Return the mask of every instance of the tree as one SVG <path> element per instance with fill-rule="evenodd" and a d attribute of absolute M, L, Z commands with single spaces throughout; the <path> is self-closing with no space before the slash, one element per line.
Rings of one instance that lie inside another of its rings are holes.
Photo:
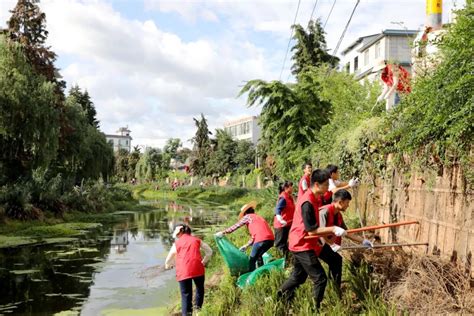
<path fill-rule="evenodd" d="M 292 59 L 294 62 L 292 68 L 293 75 L 298 76 L 302 73 L 309 67 L 318 67 L 324 64 L 329 64 L 334 67 L 336 66 L 339 60 L 337 57 L 328 53 L 325 37 L 325 33 L 322 27 L 319 19 L 315 21 L 310 20 L 306 31 L 301 25 L 297 24 L 292 26 L 293 30 L 293 38 L 296 42 L 295 46 L 292 47 L 293 55 Z"/>
<path fill-rule="evenodd" d="M 177 159 L 178 153 L 177 155 L 178 150 L 182 145 L 181 140 L 178 138 L 172 138 L 168 139 L 163 149 L 164 155 L 164 159 L 168 166 L 170 166 L 172 158 L 174 161 L 175 167 L 176 165 Z"/>
<path fill-rule="evenodd" d="M 130 179 L 129 174 L 130 169 L 129 162 L 129 153 L 126 149 L 120 148 L 115 154 L 114 175 L 115 173 L 116 178 L 120 180 L 121 181 L 127 181 Z M 134 174 L 131 176 L 133 177 L 136 175 Z"/>
<path fill-rule="evenodd" d="M 177 151 L 177 157 L 178 161 L 182 162 L 183 164 L 187 162 L 186 161 L 192 154 L 192 150 L 188 148 L 182 148 Z"/>
<path fill-rule="evenodd" d="M 55 157 L 58 149 L 58 137 L 59 133 L 58 118 L 59 114 L 57 109 L 53 106 L 57 100 L 54 91 L 54 86 L 43 77 L 36 74 L 23 52 L 21 46 L 6 39 L 0 35 L 0 184 L 16 181 L 19 177 L 30 177 L 33 169 L 48 166 Z"/>
<path fill-rule="evenodd" d="M 193 118 L 197 128 L 196 135 L 192 138 L 193 146 L 194 144 L 192 157 L 191 168 L 195 174 L 201 176 L 207 175 L 206 165 L 210 157 L 211 151 L 211 145 L 209 137 L 212 133 L 209 131 L 208 127 L 207 122 L 203 114 L 201 114 L 201 120 L 197 120 L 196 118 Z"/>
<path fill-rule="evenodd" d="M 97 113 L 95 107 L 87 90 L 86 89 L 83 93 L 78 85 L 75 85 L 70 88 L 69 95 L 76 98 L 76 100 L 81 106 L 85 114 L 88 124 L 96 128 L 99 128 L 99 122 L 96 117 Z"/>
<path fill-rule="evenodd" d="M 160 149 L 154 148 L 148 148 L 145 152 L 141 157 L 136 166 L 136 173 L 135 177 L 141 181 L 154 181 L 159 177 L 164 176 L 163 171 L 163 155 Z"/>
<path fill-rule="evenodd" d="M 230 134 L 225 131 L 221 129 L 216 129 L 216 138 L 212 140 L 212 151 L 210 159 L 207 165 L 207 170 L 208 174 L 214 174 L 219 176 L 223 176 L 232 171 L 236 168 L 235 158 L 237 146 L 237 142 L 233 140 Z"/>
<path fill-rule="evenodd" d="M 163 149 L 164 152 L 170 154 L 170 157 L 174 159 L 178 158 L 177 157 L 177 153 L 180 147 L 182 147 L 182 143 L 180 139 L 178 138 L 169 138 Z"/>
<path fill-rule="evenodd" d="M 127 178 L 130 179 L 135 177 L 136 170 L 136 166 L 141 157 L 140 148 L 137 146 L 136 145 L 133 149 L 133 151 L 129 154 L 128 163 L 128 174 Z"/>
<path fill-rule="evenodd" d="M 330 103 L 322 100 L 319 96 L 319 85 L 310 72 L 300 76 L 300 82 L 293 85 L 283 83 L 279 81 L 266 82 L 262 80 L 251 80 L 242 88 L 240 95 L 248 92 L 247 103 L 250 106 L 262 105 L 260 124 L 262 128 L 262 138 L 268 145 L 271 152 L 283 163 L 279 165 L 284 172 L 296 167 L 289 159 L 292 153 L 305 148 L 316 140 L 317 132 L 328 120 L 328 114 L 330 110 Z"/>
<path fill-rule="evenodd" d="M 256 153 L 256 149 L 252 142 L 245 140 L 238 140 L 236 148 L 235 153 L 234 161 L 238 169 L 239 169 L 245 172 L 249 172 L 253 168 L 255 161 Z"/>
<path fill-rule="evenodd" d="M 10 39 L 21 44 L 25 51 L 25 54 L 33 66 L 36 72 L 44 76 L 49 81 L 55 83 L 56 91 L 59 95 L 63 95 L 63 90 L 66 84 L 59 77 L 57 68 L 53 65 L 56 59 L 56 54 L 47 47 L 45 45 L 48 34 L 46 27 L 46 16 L 40 9 L 38 5 L 39 0 L 18 0 L 15 8 L 11 11 L 12 15 L 7 23 L 8 27 L 6 33 Z"/>

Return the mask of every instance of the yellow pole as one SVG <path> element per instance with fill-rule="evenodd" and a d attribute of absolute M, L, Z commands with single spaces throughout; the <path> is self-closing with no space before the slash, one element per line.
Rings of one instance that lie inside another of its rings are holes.
<path fill-rule="evenodd" d="M 426 26 L 431 28 L 432 26 L 433 30 L 441 29 L 442 25 L 442 0 L 426 0 L 426 19 L 427 17 Z"/>

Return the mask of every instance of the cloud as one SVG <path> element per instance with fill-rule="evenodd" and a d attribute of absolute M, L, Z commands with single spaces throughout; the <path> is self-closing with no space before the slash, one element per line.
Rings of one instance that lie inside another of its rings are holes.
<path fill-rule="evenodd" d="M 84 1 L 67 0 L 63 1 L 44 1 L 41 5 L 47 16 L 49 43 L 61 58 L 75 61 L 64 66 L 62 73 L 69 85 L 76 83 L 89 91 L 96 105 L 102 129 L 108 133 L 115 131 L 120 126 L 129 124 L 135 143 L 164 145 L 166 138 L 177 137 L 187 140 L 193 136 L 195 127 L 192 118 L 204 113 L 208 119 L 211 128 L 222 126 L 226 119 L 254 112 L 243 105 L 244 101 L 234 99 L 243 81 L 273 76 L 262 49 L 247 41 L 236 41 L 232 38 L 220 39 L 198 38 L 186 41 L 176 34 L 159 28 L 153 20 L 133 20 L 125 18 L 108 3 L 97 1 Z M 219 20 L 209 11 L 203 10 L 202 18 L 215 22 Z"/>
<path fill-rule="evenodd" d="M 59 56 L 58 62 L 64 70 L 60 71 L 69 85 L 76 83 L 89 91 L 96 105 L 102 129 L 109 134 L 124 124 L 130 127 L 135 144 L 162 145 L 168 137 L 179 137 L 186 141 L 193 136 L 195 129 L 192 118 L 204 113 L 208 119 L 211 129 L 222 126 L 225 120 L 258 113 L 258 108 L 245 108 L 245 99 L 235 99 L 239 89 L 246 81 L 257 78 L 268 80 L 278 79 L 295 13 L 297 2 L 280 0 L 202 1 L 143 0 L 143 6 L 138 9 L 135 1 L 120 3 L 121 12 L 113 5 L 117 2 L 101 0 L 43 0 L 40 4 L 47 16 L 48 42 Z M 407 28 L 417 28 L 425 19 L 425 0 L 401 0 L 397 2 L 362 0 L 353 19 L 339 51 L 360 36 L 379 32 L 383 29 L 400 27 L 390 23 L 402 21 Z M 356 1 L 338 1 L 326 27 L 328 47 L 334 48 Z M 314 5 L 314 0 L 301 0 L 297 23 L 306 25 Z M 0 27 L 4 24 L 17 0 L 0 0 Z M 334 0 L 319 0 L 314 15 L 325 21 Z M 444 1 L 445 21 L 453 2 Z M 288 58 L 283 76 L 285 80 L 292 62 Z M 133 7 L 135 13 L 124 11 Z"/>

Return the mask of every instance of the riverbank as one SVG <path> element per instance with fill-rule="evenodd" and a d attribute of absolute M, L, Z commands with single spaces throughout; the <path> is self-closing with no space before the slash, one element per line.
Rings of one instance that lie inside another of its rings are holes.
<path fill-rule="evenodd" d="M 288 307 L 277 301 L 276 296 L 277 291 L 284 279 L 288 277 L 291 267 L 283 271 L 275 272 L 260 280 L 252 287 L 242 290 L 236 288 L 236 278 L 230 275 L 216 247 L 213 234 L 219 230 L 214 227 L 203 239 L 213 248 L 214 254 L 206 269 L 206 285 L 207 289 L 205 302 L 200 315 L 232 315 L 237 313 L 241 315 L 285 315 L 288 311 Z M 157 198 L 164 196 L 172 196 L 178 200 L 186 200 L 190 199 L 218 203 L 229 207 L 236 216 L 230 216 L 225 225 L 229 226 L 235 223 L 241 206 L 251 200 L 256 200 L 258 204 L 256 212 L 264 217 L 271 224 L 273 220 L 273 210 L 278 192 L 274 189 L 252 190 L 252 189 L 209 187 L 204 189 L 193 187 L 182 187 L 175 191 L 157 190 L 153 188 L 140 187 L 135 190 L 135 195 L 144 198 L 148 197 Z M 360 269 L 352 267 L 346 259 L 343 278 L 345 290 L 342 301 L 338 299 L 335 291 L 330 284 L 321 309 L 330 314 L 371 313 L 386 314 L 395 313 L 395 309 L 385 303 L 377 291 L 365 266 Z M 311 283 L 307 282 L 297 292 L 295 301 L 291 309 L 295 315 L 309 315 L 314 308 L 312 297 Z M 240 229 L 228 236 L 230 241 L 239 247 L 248 241 L 248 234 L 245 229 Z M 344 216 L 349 227 L 357 227 L 358 220 L 354 213 L 349 212 Z M 170 311 L 171 314 L 179 312 L 179 300 Z M 280 254 L 273 248 L 270 252 L 276 259 Z"/>
<path fill-rule="evenodd" d="M 78 236 L 87 231 L 95 229 L 105 224 L 122 222 L 129 212 L 146 211 L 153 208 L 147 205 L 139 205 L 136 199 L 133 198 L 131 189 L 125 185 L 118 185 L 111 188 L 103 210 L 99 212 L 82 212 L 73 210 L 65 212 L 62 217 L 56 217 L 54 214 L 46 212 L 43 218 L 38 220 L 28 220 L 24 221 L 5 218 L 0 226 L 0 248 L 20 246 L 35 244 L 61 242 L 73 237 Z"/>

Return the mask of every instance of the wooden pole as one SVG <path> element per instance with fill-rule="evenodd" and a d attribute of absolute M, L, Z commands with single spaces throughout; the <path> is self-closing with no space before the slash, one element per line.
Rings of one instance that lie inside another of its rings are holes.
<path fill-rule="evenodd" d="M 375 245 L 371 248 L 364 246 L 354 246 L 342 247 L 341 250 L 346 250 L 369 249 L 385 248 L 394 247 L 402 247 L 421 246 L 428 246 L 428 243 L 412 243 L 402 244 L 398 244 L 394 243 L 396 244 L 377 244 Z"/>
<path fill-rule="evenodd" d="M 360 228 L 346 230 L 347 234 L 351 234 L 361 232 L 373 230 L 383 229 L 384 228 L 395 227 L 414 224 L 419 224 L 419 222 L 417 221 L 404 221 L 406 222 L 401 222 L 395 223 L 376 225 L 372 226 L 368 226 Z M 323 234 L 306 236 L 305 239 L 309 239 L 318 238 L 322 236 L 332 235 L 334 233 L 327 233 Z"/>

